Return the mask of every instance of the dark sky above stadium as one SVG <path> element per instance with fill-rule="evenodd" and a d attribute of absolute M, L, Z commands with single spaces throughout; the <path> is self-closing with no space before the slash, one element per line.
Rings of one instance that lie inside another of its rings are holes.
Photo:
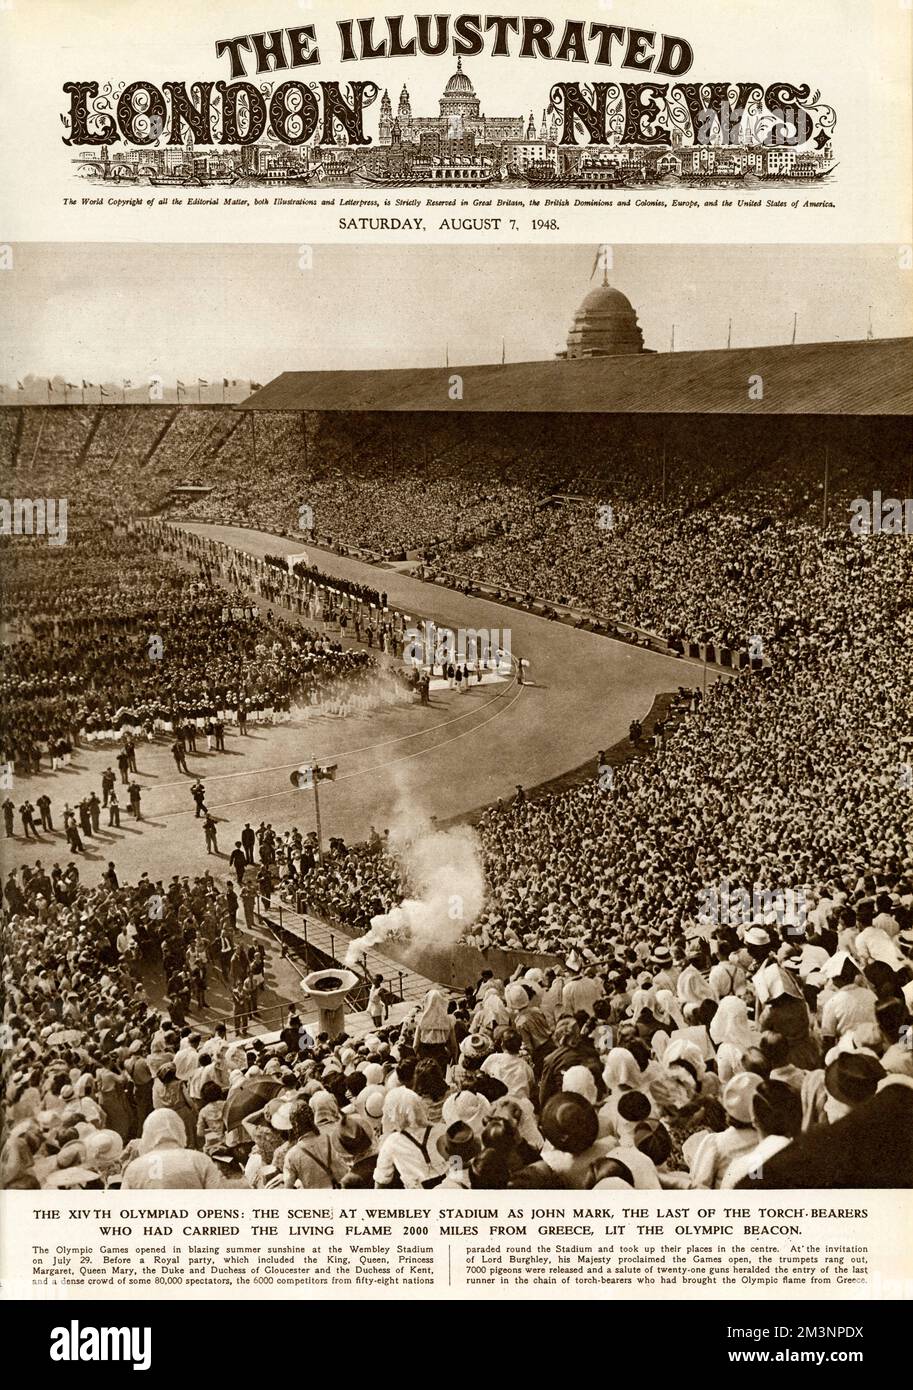
<path fill-rule="evenodd" d="M 267 381 L 285 370 L 428 366 L 478 363 L 500 361 L 502 337 L 508 361 L 548 359 L 562 346 L 576 306 L 601 273 L 591 278 L 596 246 L 409 247 L 313 246 L 307 270 L 307 248 L 283 245 L 45 245 L 15 246 L 13 271 L 0 276 L 0 315 L 6 325 L 0 379 L 11 385 L 30 374 L 96 382 L 162 376 L 165 382 L 232 379 Z M 913 334 L 913 272 L 900 266 L 898 247 L 890 246 L 613 246 L 610 279 L 635 305 L 648 347 L 668 351 L 674 323 L 676 350 L 725 347 L 730 316 L 733 347 L 789 342 L 798 312 L 797 342 L 865 338 L 871 310 L 874 337 Z"/>

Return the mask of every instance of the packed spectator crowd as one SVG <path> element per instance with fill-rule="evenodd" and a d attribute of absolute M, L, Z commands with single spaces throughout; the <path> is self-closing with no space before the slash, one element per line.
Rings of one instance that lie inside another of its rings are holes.
<path fill-rule="evenodd" d="M 453 996 L 435 988 L 403 1021 L 390 1025 L 384 979 L 373 978 L 367 1021 L 352 1034 L 320 1035 L 291 1008 L 281 1027 L 262 1037 L 229 1038 L 225 1023 L 204 1028 L 194 1016 L 216 971 L 256 1009 L 264 962 L 240 940 L 229 899 L 207 878 L 120 886 L 113 870 L 92 890 L 70 869 L 52 879 L 38 867 L 6 888 L 4 986 L 7 1000 L 6 1135 L 2 1155 L 3 1185 L 18 1189 L 359 1188 L 708 1189 L 743 1187 L 896 1187 L 913 1183 L 913 963 L 913 876 L 851 873 L 820 896 L 800 933 L 774 920 L 697 935 L 642 932 L 592 966 L 577 951 L 551 969 L 518 967 L 509 981 L 485 972 L 476 986 Z M 144 982 L 153 964 L 164 972 L 167 993 L 153 1008 Z"/>
<path fill-rule="evenodd" d="M 464 933 L 469 944 L 541 953 L 554 965 L 486 979 L 460 997 L 434 991 L 414 1017 L 390 1025 L 382 980 L 370 992 L 371 1025 L 340 1039 L 317 1037 L 292 1016 L 276 1040 L 240 1039 L 202 1022 L 207 983 L 217 970 L 233 991 L 235 1033 L 250 1031 L 265 963 L 245 942 L 228 896 L 207 879 L 158 884 L 84 886 L 75 869 L 19 872 L 4 884 L 7 1129 L 2 1172 L 8 1186 L 351 1186 L 558 1187 L 903 1186 L 913 1181 L 913 857 L 910 850 L 913 557 L 908 536 L 848 536 L 846 500 L 894 485 L 895 455 L 834 459 L 828 525 L 821 526 L 821 464 L 770 426 L 763 444 L 668 459 L 662 496 L 657 450 L 637 434 L 623 444 L 565 421 L 564 457 L 589 461 L 551 474 L 558 446 L 542 422 L 517 424 L 512 466 L 497 487 L 484 480 L 498 446 L 469 459 L 456 493 L 446 472 L 417 487 L 418 466 L 383 477 L 384 442 L 364 484 L 338 485 L 344 459 L 328 444 L 304 502 L 317 498 L 315 526 L 357 543 L 427 550 L 430 564 L 646 627 L 669 637 L 759 644 L 764 666 L 713 684 L 651 753 L 561 794 L 519 797 L 485 811 L 477 828 L 488 887 L 484 908 Z M 116 575 L 105 558 L 111 532 L 86 533 L 59 552 L 3 546 L 14 638 L 2 655 L 7 757 L 24 758 L 41 738 L 171 722 L 246 700 L 279 710 L 311 680 L 371 662 L 270 616 L 234 615 L 222 585 L 242 584 L 268 602 L 292 596 L 305 617 L 316 601 L 316 577 L 205 550 L 153 526 L 122 536 Z M 397 859 L 377 833 L 364 845 L 318 857 L 290 836 L 274 871 L 315 910 L 358 934 L 409 890 Z M 295 530 L 280 514 L 282 491 L 257 483 L 247 512 L 219 485 L 204 505 L 211 517 Z M 367 623 L 379 648 L 396 650 L 393 626 L 365 615 L 376 598 L 343 590 L 333 616 Z M 275 477 L 291 480 L 301 432 L 277 423 Z M 457 503 L 472 496 L 470 551 Z M 163 638 L 163 658 L 150 671 L 149 636 Z M 246 919 L 252 896 L 241 863 L 238 884 Z M 192 420 L 176 427 L 192 443 Z"/>

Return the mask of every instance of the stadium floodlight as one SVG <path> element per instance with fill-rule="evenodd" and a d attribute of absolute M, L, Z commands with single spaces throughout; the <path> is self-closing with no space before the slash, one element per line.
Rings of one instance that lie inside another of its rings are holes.
<path fill-rule="evenodd" d="M 322 837 L 318 786 L 321 781 L 335 781 L 337 764 L 321 765 L 312 760 L 301 765 L 290 774 L 290 783 L 298 790 L 314 790 L 315 822 L 318 858 L 322 858 Z"/>

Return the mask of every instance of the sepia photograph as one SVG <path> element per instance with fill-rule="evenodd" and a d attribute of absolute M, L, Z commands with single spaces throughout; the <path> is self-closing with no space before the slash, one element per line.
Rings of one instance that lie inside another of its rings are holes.
<path fill-rule="evenodd" d="M 383 246 L 88 244 L 16 246 L 16 274 L 2 276 L 2 691 L 4 1187 L 22 1190 L 278 1189 L 645 1190 L 904 1188 L 913 1185 L 913 733 L 912 313 L 908 249 L 880 246 Z"/>

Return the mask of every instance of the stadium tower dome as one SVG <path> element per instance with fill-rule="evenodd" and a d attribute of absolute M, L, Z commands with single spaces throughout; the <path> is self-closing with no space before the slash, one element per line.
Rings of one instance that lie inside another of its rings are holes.
<path fill-rule="evenodd" d="M 566 349 L 560 356 L 570 359 L 636 354 L 644 352 L 643 337 L 634 308 L 624 294 L 605 283 L 588 293 L 577 310 L 568 336 Z"/>

